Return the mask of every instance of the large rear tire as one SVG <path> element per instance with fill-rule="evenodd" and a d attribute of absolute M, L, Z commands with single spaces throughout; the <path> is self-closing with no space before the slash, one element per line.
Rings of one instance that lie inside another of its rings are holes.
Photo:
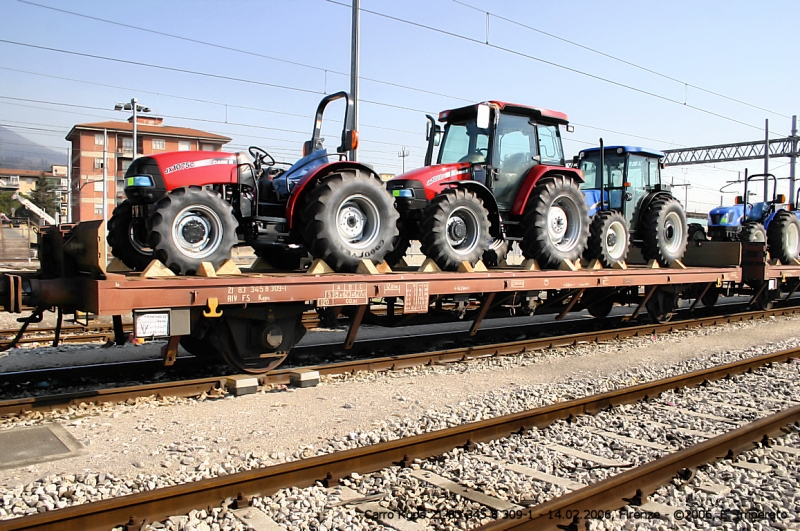
<path fill-rule="evenodd" d="M 743 224 L 739 236 L 739 241 L 751 243 L 767 243 L 767 233 L 763 224 L 755 221 L 750 221 Z"/>
<path fill-rule="evenodd" d="M 596 213 L 590 227 L 590 234 L 587 247 L 584 253 L 584 257 L 589 260 L 596 259 L 606 268 L 611 268 L 617 263 L 622 262 L 626 259 L 629 248 L 629 233 L 626 220 L 618 211 L 608 210 Z"/>
<path fill-rule="evenodd" d="M 655 259 L 661 267 L 669 267 L 684 256 L 688 242 L 688 228 L 685 213 L 682 206 L 674 197 L 662 197 L 654 200 L 647 209 L 642 219 L 643 225 L 640 230 L 642 235 L 642 256 L 647 260 Z"/>
<path fill-rule="evenodd" d="M 800 254 L 800 220 L 794 213 L 787 211 L 780 211 L 774 217 L 770 224 L 767 236 L 768 246 L 769 252 L 772 258 L 777 258 L 784 264 L 791 264 Z"/>
<path fill-rule="evenodd" d="M 303 234 L 309 251 L 314 257 L 322 259 L 336 271 L 353 272 L 364 258 L 379 263 L 392 248 L 392 244 L 398 235 L 397 222 L 399 215 L 394 207 L 393 197 L 388 194 L 379 181 L 368 174 L 358 171 L 354 173 L 333 174 L 325 178 L 309 194 L 305 209 L 302 214 Z"/>
<path fill-rule="evenodd" d="M 108 230 L 107 240 L 112 255 L 118 258 L 127 266 L 134 270 L 143 270 L 154 258 L 153 251 L 147 243 L 147 232 L 145 219 L 132 216 L 132 205 L 126 200 L 115 208 L 107 226 Z"/>
<path fill-rule="evenodd" d="M 215 269 L 231 257 L 231 250 L 238 241 L 236 234 L 237 223 L 232 207 L 213 191 L 199 186 L 177 188 L 157 202 L 155 210 L 148 220 L 149 242 L 157 258 L 177 274 L 193 275 L 202 262 L 210 262 Z"/>
<path fill-rule="evenodd" d="M 481 259 L 489 244 L 490 239 L 488 214 L 481 200 L 471 191 L 464 189 L 449 189 L 435 197 L 425 212 L 421 230 L 421 251 L 428 257 L 435 261 L 438 267 L 443 270 L 456 270 L 461 263 L 465 261 L 473 265 Z"/>
<path fill-rule="evenodd" d="M 541 179 L 533 190 L 526 206 L 522 222 L 525 231 L 521 245 L 523 254 L 527 258 L 536 260 L 542 268 L 555 269 L 565 260 L 578 261 L 587 246 L 590 222 L 587 204 L 575 180 L 559 175 Z"/>

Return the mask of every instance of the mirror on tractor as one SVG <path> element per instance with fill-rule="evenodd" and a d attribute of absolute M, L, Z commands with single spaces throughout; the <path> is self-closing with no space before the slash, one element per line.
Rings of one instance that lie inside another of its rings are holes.
<path fill-rule="evenodd" d="M 439 146 L 441 141 L 442 131 L 440 127 L 436 124 L 432 122 L 428 122 L 426 125 L 426 141 L 429 141 L 431 139 L 431 135 L 433 135 L 433 142 L 434 146 Z"/>
<path fill-rule="evenodd" d="M 478 105 L 477 110 L 476 124 L 479 129 L 487 129 L 490 124 L 490 109 L 489 105 L 483 103 Z"/>
<path fill-rule="evenodd" d="M 786 196 L 783 194 L 778 194 L 776 197 L 775 202 L 779 204 L 787 203 L 786 202 Z"/>
<path fill-rule="evenodd" d="M 566 129 L 566 131 L 570 133 L 574 132 L 574 126 L 570 124 L 571 125 L 567 125 L 565 129 Z"/>
<path fill-rule="evenodd" d="M 343 133 L 342 144 L 341 148 L 343 152 L 350 151 L 358 148 L 359 141 L 359 134 L 357 130 L 348 130 Z"/>
<path fill-rule="evenodd" d="M 736 196 L 735 203 L 736 204 L 744 204 L 744 201 L 743 196 Z"/>

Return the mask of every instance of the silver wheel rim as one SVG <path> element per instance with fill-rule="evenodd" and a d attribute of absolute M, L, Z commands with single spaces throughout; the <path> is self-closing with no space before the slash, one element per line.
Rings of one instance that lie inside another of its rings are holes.
<path fill-rule="evenodd" d="M 359 194 L 351 196 L 339 206 L 336 216 L 338 234 L 346 244 L 352 248 L 361 249 L 370 247 L 377 238 L 380 230 L 380 218 L 378 209 L 373 201 L 365 196 Z"/>
<path fill-rule="evenodd" d="M 464 255 L 469 253 L 476 248 L 478 241 L 478 227 L 479 225 L 477 217 L 472 210 L 466 207 L 457 207 L 452 211 L 447 220 L 446 225 L 446 231 L 447 243 L 456 253 Z"/>
<path fill-rule="evenodd" d="M 800 229 L 798 229 L 798 224 L 792 223 L 786 226 L 787 230 L 785 232 L 784 238 L 785 247 L 789 253 L 794 257 L 798 256 L 800 249 Z"/>
<path fill-rule="evenodd" d="M 624 253 L 626 245 L 625 228 L 622 223 L 615 221 L 609 225 L 605 238 L 607 250 L 609 257 L 614 260 L 620 260 Z"/>
<path fill-rule="evenodd" d="M 578 206 L 572 201 L 567 198 L 558 198 L 551 206 L 548 211 L 547 218 L 547 223 L 548 237 L 558 251 L 565 252 L 570 251 L 576 247 L 580 233 L 581 224 L 579 219 L 580 213 Z"/>
<path fill-rule="evenodd" d="M 186 256 L 193 259 L 201 259 L 211 256 L 221 245 L 223 233 L 221 219 L 212 208 L 204 205 L 195 205 L 182 209 L 177 215 L 173 224 L 173 239 L 179 251 Z"/>
<path fill-rule="evenodd" d="M 674 253 L 680 249 L 683 239 L 683 224 L 679 215 L 674 212 L 669 212 L 666 217 L 663 228 L 663 241 L 667 252 Z"/>

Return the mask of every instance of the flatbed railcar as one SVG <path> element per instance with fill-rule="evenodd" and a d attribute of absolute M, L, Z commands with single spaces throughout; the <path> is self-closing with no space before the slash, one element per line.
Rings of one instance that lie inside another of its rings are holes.
<path fill-rule="evenodd" d="M 429 262 L 418 269 L 407 268 L 391 270 L 366 264 L 355 273 L 333 273 L 318 261 L 308 271 L 284 272 L 236 268 L 205 271 L 206 276 L 177 276 L 163 267 L 164 276 L 152 276 L 158 262 L 144 272 L 113 273 L 103 268 L 105 239 L 99 221 L 47 228 L 40 243 L 41 269 L 34 273 L 3 272 L 0 287 L 0 303 L 4 311 L 18 313 L 28 309 L 42 310 L 57 307 L 64 313 L 87 312 L 100 316 L 133 314 L 137 336 L 169 339 L 164 349 L 165 363 L 173 363 L 179 344 L 197 357 L 221 357 L 240 371 L 262 373 L 279 365 L 305 333 L 300 317 L 309 309 L 327 309 L 350 315 L 345 347 L 353 346 L 360 324 L 371 317 L 371 322 L 390 326 L 414 318 L 420 323 L 444 311 L 473 322 L 470 334 L 474 334 L 490 311 L 500 308 L 513 314 L 529 315 L 535 312 L 553 312 L 560 319 L 570 312 L 587 309 L 598 318 L 608 314 L 614 304 L 635 304 L 634 318 L 645 309 L 650 319 L 667 319 L 680 299 L 693 299 L 693 309 L 700 302 L 712 307 L 718 295 L 749 295 L 753 307 L 765 308 L 780 297 L 789 298 L 800 286 L 800 262 L 784 264 L 769 260 L 764 243 L 692 241 L 683 262 L 668 270 L 653 263 L 636 265 L 636 255 L 625 268 L 605 269 L 594 264 L 579 266 L 567 262 L 562 270 L 538 270 L 534 262 L 488 269 L 466 265 L 457 272 L 442 272 Z M 374 316 L 369 309 L 384 305 L 386 315 Z"/>

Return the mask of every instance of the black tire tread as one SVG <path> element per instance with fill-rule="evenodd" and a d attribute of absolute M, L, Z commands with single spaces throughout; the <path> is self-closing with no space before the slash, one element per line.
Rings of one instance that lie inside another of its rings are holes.
<path fill-rule="evenodd" d="M 784 235 L 791 225 L 795 225 L 800 233 L 800 220 L 796 215 L 786 210 L 777 212 L 770 224 L 767 234 L 767 239 L 769 252 L 772 258 L 777 258 L 784 264 L 790 264 L 793 260 L 798 258 L 798 249 L 791 249 L 787 247 Z"/>
<path fill-rule="evenodd" d="M 688 226 L 683 208 L 678 200 L 673 197 L 661 197 L 654 200 L 649 206 L 642 217 L 642 225 L 640 229 L 642 236 L 642 254 L 645 260 L 655 259 L 661 267 L 669 267 L 684 256 L 688 242 Z M 681 218 L 682 224 L 683 245 L 676 253 L 669 255 L 663 245 L 662 224 L 671 209 L 678 212 Z"/>
<path fill-rule="evenodd" d="M 154 257 L 152 252 L 148 253 L 143 253 L 134 247 L 130 241 L 129 234 L 129 229 L 132 218 L 132 206 L 128 200 L 126 200 L 115 208 L 109 221 L 107 227 L 108 231 L 107 240 L 111 254 L 119 259 L 127 266 L 136 271 L 141 271 L 152 261 Z"/>
<path fill-rule="evenodd" d="M 624 217 L 618 211 L 612 210 L 607 210 L 596 213 L 592 220 L 590 227 L 588 243 L 583 257 L 589 260 L 596 259 L 600 261 L 601 265 L 606 268 L 612 268 L 617 261 L 624 262 L 627 256 L 629 249 L 629 242 L 630 236 L 627 223 Z M 615 221 L 622 223 L 625 228 L 626 236 L 625 248 L 623 253 L 619 260 L 615 260 L 608 254 L 605 236 L 609 226 Z"/>

